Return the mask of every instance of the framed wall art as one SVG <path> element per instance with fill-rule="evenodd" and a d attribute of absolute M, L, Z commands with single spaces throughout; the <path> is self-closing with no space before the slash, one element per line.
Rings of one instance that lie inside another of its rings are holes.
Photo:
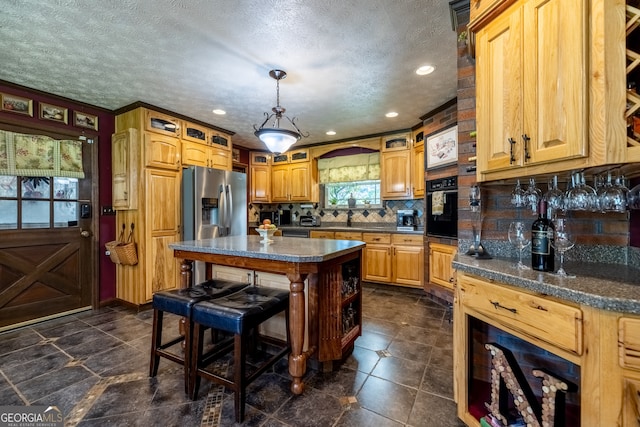
<path fill-rule="evenodd" d="M 451 164 L 456 163 L 458 159 L 458 126 L 456 124 L 427 136 L 425 146 L 425 161 L 427 170 L 440 167 Z"/>
<path fill-rule="evenodd" d="M 74 111 L 73 121 L 73 125 L 79 127 L 86 128 L 98 131 L 98 117 L 94 115 L 87 114 L 82 112 Z"/>
<path fill-rule="evenodd" d="M 33 116 L 33 101 L 30 99 L 18 96 L 0 93 L 0 110 L 24 115 Z"/>
<path fill-rule="evenodd" d="M 40 119 L 50 120 L 61 123 L 68 124 L 68 109 L 45 103 L 39 102 L 39 115 Z"/>

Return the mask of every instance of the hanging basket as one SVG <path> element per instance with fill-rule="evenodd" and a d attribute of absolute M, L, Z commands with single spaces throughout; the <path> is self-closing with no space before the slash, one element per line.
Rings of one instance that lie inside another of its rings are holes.
<path fill-rule="evenodd" d="M 137 246 L 133 238 L 134 225 L 132 222 L 130 231 L 126 240 L 124 238 L 125 230 L 125 226 L 124 224 L 118 240 L 108 242 L 104 245 L 110 254 L 110 258 L 113 263 L 121 265 L 135 265 L 138 263 L 137 250 Z"/>

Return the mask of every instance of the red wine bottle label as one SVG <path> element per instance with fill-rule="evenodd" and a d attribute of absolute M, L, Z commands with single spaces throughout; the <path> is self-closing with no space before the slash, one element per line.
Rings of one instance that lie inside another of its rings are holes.
<path fill-rule="evenodd" d="M 552 235 L 552 230 L 543 230 L 545 231 L 537 230 L 532 230 L 532 245 L 531 249 L 532 253 L 542 255 L 551 255 L 551 247 L 550 242 Z"/>

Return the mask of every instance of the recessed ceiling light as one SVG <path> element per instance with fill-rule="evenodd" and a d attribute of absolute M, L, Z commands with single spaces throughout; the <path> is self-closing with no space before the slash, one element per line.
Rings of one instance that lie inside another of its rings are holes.
<path fill-rule="evenodd" d="M 331 136 L 336 135 L 336 132 L 332 130 L 331 131 L 327 131 L 326 134 L 327 135 Z"/>
<path fill-rule="evenodd" d="M 435 67 L 430 65 L 425 65 L 420 67 L 416 70 L 416 74 L 421 75 L 426 75 L 432 73 L 435 69 Z"/>
<path fill-rule="evenodd" d="M 219 115 L 225 115 L 226 113 L 227 112 L 221 109 L 214 109 L 213 112 L 214 114 Z"/>
<path fill-rule="evenodd" d="M 389 118 L 397 117 L 398 115 L 398 113 L 396 112 L 389 112 L 384 115 Z"/>

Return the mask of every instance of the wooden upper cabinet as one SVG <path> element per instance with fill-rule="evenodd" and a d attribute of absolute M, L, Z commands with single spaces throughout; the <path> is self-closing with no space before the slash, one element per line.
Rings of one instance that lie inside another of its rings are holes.
<path fill-rule="evenodd" d="M 267 203 L 271 202 L 271 171 L 269 166 L 256 166 L 250 166 L 250 202 L 258 202 Z"/>
<path fill-rule="evenodd" d="M 585 47 L 588 24 L 584 0 L 527 0 L 516 3 L 479 32 L 477 36 L 477 148 L 480 174 L 499 170 L 560 161 L 587 155 L 587 100 L 586 71 L 588 66 Z"/>
<path fill-rule="evenodd" d="M 413 148 L 411 153 L 412 189 L 413 198 L 420 198 L 424 196 L 425 192 L 425 172 L 424 149 L 424 143 Z"/>
<path fill-rule="evenodd" d="M 271 202 L 280 202 L 295 201 L 300 202 L 317 201 L 318 186 L 317 177 L 317 169 L 315 162 L 307 161 L 296 163 L 284 163 L 278 164 L 276 160 L 278 156 L 273 157 L 274 164 L 271 168 Z"/>
<path fill-rule="evenodd" d="M 308 162 L 310 161 L 310 154 L 308 149 L 300 149 L 296 150 L 288 151 L 289 155 L 289 162 L 291 163 Z"/>
<path fill-rule="evenodd" d="M 408 150 L 411 145 L 411 140 L 409 132 L 404 134 L 399 134 L 382 137 L 381 146 L 383 152 L 390 151 L 397 151 Z"/>
<path fill-rule="evenodd" d="M 209 130 L 205 127 L 188 122 L 185 122 L 182 128 L 182 141 L 188 141 L 197 142 L 202 144 L 206 144 L 207 142 Z"/>
<path fill-rule="evenodd" d="M 394 151 L 381 153 L 381 195 L 383 199 L 389 199 L 394 200 L 407 199 L 411 199 L 411 153 L 408 149 L 404 151 Z"/>
<path fill-rule="evenodd" d="M 181 134 L 181 121 L 171 116 L 161 113 L 156 112 L 152 110 L 144 109 L 144 126 L 147 131 L 178 138 Z"/>
<path fill-rule="evenodd" d="M 232 146 L 231 141 L 231 136 L 219 132 L 213 131 L 209 131 L 209 142 L 212 146 L 222 150 L 231 151 Z"/>
<path fill-rule="evenodd" d="M 181 151 L 180 140 L 175 138 L 148 132 L 144 132 L 144 146 L 145 166 L 149 167 L 153 167 L 171 170 L 179 170 L 181 167 Z"/>
<path fill-rule="evenodd" d="M 138 183 L 137 179 L 138 169 L 138 130 L 131 128 L 112 135 L 112 203 L 114 210 L 124 210 L 137 209 L 138 203 Z"/>
<path fill-rule="evenodd" d="M 262 165 L 267 166 L 271 165 L 272 154 L 271 153 L 261 152 L 252 152 L 254 151 L 250 152 L 250 165 Z"/>
<path fill-rule="evenodd" d="M 201 143 L 188 141 L 182 141 L 182 161 L 183 165 L 191 165 L 195 166 L 208 167 L 208 157 L 209 147 Z"/>
<path fill-rule="evenodd" d="M 283 165 L 272 166 L 271 171 L 271 202 L 284 202 L 289 201 L 289 185 L 290 176 L 288 163 Z"/>
<path fill-rule="evenodd" d="M 412 132 L 412 138 L 413 146 L 416 147 L 423 146 L 424 144 L 424 128 L 420 128 Z"/>
<path fill-rule="evenodd" d="M 304 201 L 312 201 L 312 164 L 308 161 L 303 163 L 294 163 L 289 166 L 290 180 L 290 200 L 303 202 Z"/>

